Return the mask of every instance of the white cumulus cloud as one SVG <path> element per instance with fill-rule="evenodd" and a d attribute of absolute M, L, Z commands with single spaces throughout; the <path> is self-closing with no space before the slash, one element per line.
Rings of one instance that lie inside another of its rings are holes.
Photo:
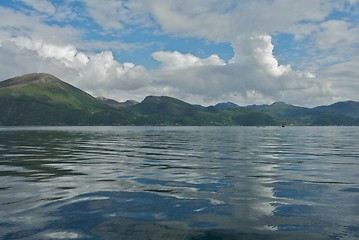
<path fill-rule="evenodd" d="M 145 87 L 148 83 L 147 71 L 144 67 L 136 65 L 132 63 L 121 63 L 115 59 L 111 51 L 106 51 L 98 53 L 86 53 L 79 51 L 72 45 L 56 45 L 39 40 L 30 38 L 17 38 L 9 40 L 3 41 L 0 47 L 0 71 L 4 79 L 26 73 L 33 72 L 48 72 L 97 96 L 103 93 L 109 93 L 119 91 L 130 91 Z"/>
<path fill-rule="evenodd" d="M 316 44 L 322 49 L 335 48 L 341 49 L 357 43 L 359 42 L 359 30 L 358 26 L 350 26 L 346 21 L 340 20 L 330 20 L 322 23 L 319 28 L 315 35 Z"/>
<path fill-rule="evenodd" d="M 225 63 L 223 59 L 222 59 L 217 55 L 212 55 L 206 58 L 200 58 L 188 53 L 189 54 L 183 54 L 177 51 L 172 52 L 166 51 L 160 51 L 153 53 L 152 56 L 155 60 L 161 63 L 164 68 L 174 68 L 172 69 L 197 66 L 216 65 L 225 65 Z"/>
<path fill-rule="evenodd" d="M 205 96 L 206 100 L 214 102 L 217 99 L 223 99 L 228 96 L 237 97 L 237 101 L 246 102 L 245 99 L 255 102 L 262 102 L 264 99 L 269 100 L 285 100 L 287 96 L 284 92 L 304 90 L 317 84 L 313 80 L 314 76 L 311 72 L 294 71 L 290 65 L 283 65 L 279 64 L 273 53 L 274 46 L 269 35 L 259 35 L 246 38 L 247 39 L 239 38 L 234 46 L 235 51 L 235 55 L 231 61 L 227 64 L 217 56 L 211 56 L 207 58 L 200 58 L 190 54 L 184 54 L 176 52 L 155 52 L 152 56 L 161 63 L 163 67 L 153 72 L 155 82 L 159 85 L 170 86 L 180 92 L 191 94 L 195 96 Z"/>
<path fill-rule="evenodd" d="M 50 2 L 46 0 L 21 0 L 21 1 L 30 6 L 34 9 L 42 13 L 46 13 L 47 14 L 52 15 L 56 13 L 56 9 L 54 5 Z"/>
<path fill-rule="evenodd" d="M 258 36 L 244 37 L 239 37 L 237 41 L 233 43 L 235 54 L 234 58 L 232 60 L 233 63 L 240 63 L 243 65 L 248 64 L 251 68 L 250 64 L 254 68 L 263 69 L 267 73 L 276 77 L 279 77 L 286 73 L 292 71 L 290 65 L 280 65 L 277 60 L 273 54 L 274 45 L 272 44 L 272 40 L 271 36 L 267 35 L 256 35 Z"/>
<path fill-rule="evenodd" d="M 168 95 L 205 104 L 227 99 L 239 103 L 260 103 L 274 101 L 284 101 L 296 104 L 330 103 L 334 99 L 352 98 L 357 99 L 354 89 L 359 88 L 357 66 L 359 30 L 355 21 L 357 15 L 352 18 L 336 17 L 333 13 L 338 10 L 342 14 L 355 10 L 357 1 L 313 0 L 290 1 L 278 0 L 267 1 L 257 0 L 196 0 L 131 0 L 127 1 L 109 0 L 81 0 L 60 2 L 44 0 L 18 0 L 24 4 L 21 8 L 15 8 L 0 6 L 0 70 L 2 79 L 30 72 L 49 72 L 95 95 L 102 95 L 122 100 L 129 98 L 140 100 L 149 94 Z M 175 49 L 168 50 L 165 43 L 154 43 L 149 40 L 148 45 L 139 47 L 132 41 L 139 29 L 144 36 L 151 36 L 155 39 L 167 41 L 167 37 L 188 40 L 199 39 L 205 43 L 227 43 L 233 48 L 234 56 L 230 61 L 226 61 L 214 50 L 205 57 L 196 56 L 193 52 Z M 140 48 L 150 48 L 152 58 L 159 63 L 159 68 L 149 69 L 121 58 L 121 51 Z M 294 61 L 284 62 L 275 50 L 282 46 L 274 45 L 272 38 L 281 34 L 287 34 L 297 49 L 295 54 L 301 55 L 301 63 Z M 124 37 L 132 40 L 128 43 L 117 40 Z"/>

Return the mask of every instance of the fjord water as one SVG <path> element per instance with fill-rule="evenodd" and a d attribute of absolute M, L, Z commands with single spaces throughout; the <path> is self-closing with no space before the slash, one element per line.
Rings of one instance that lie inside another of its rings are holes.
<path fill-rule="evenodd" d="M 359 238 L 359 127 L 133 127 L 26 127 L 20 128 L 0 128 L 0 239 L 354 239 Z"/>

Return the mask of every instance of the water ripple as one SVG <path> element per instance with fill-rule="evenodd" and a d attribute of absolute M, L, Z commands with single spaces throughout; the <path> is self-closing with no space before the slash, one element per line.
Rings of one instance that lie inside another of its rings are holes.
<path fill-rule="evenodd" d="M 291 127 L 281 128 L 271 127 L 261 128 L 239 127 L 35 127 L 31 128 L 0 128 L 0 238 L 11 239 L 23 238 L 30 239 L 64 238 L 69 239 L 111 239 L 121 237 L 128 239 L 265 239 L 316 239 L 359 238 L 359 212 L 358 208 L 359 186 L 359 127 Z"/>

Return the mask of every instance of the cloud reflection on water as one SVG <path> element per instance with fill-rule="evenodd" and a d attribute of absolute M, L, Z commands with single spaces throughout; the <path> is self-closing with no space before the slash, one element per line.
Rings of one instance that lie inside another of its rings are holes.
<path fill-rule="evenodd" d="M 342 191 L 341 197 L 336 194 L 342 189 L 358 189 L 354 171 L 349 171 L 344 174 L 332 172 L 333 166 L 349 170 L 353 167 L 359 150 L 343 157 L 337 151 L 341 144 L 330 142 L 336 132 L 313 131 L 302 128 L 186 128 L 133 128 L 117 127 L 107 128 L 79 128 L 9 129 L 0 136 L 1 174 L 0 204 L 1 212 L 0 229 L 6 237 L 28 236 L 80 238 L 98 236 L 110 237 L 116 234 L 128 234 L 132 231 L 138 232 L 138 238 L 148 230 L 155 238 L 156 230 L 161 231 L 161 237 L 174 235 L 181 236 L 234 236 L 241 234 L 246 237 L 260 238 L 264 236 L 273 237 L 283 236 L 322 237 L 329 233 L 340 236 L 343 230 L 355 225 L 358 212 L 353 211 L 358 191 Z M 345 202 L 337 210 L 328 210 L 334 204 Z M 335 174 L 331 178 L 332 184 L 324 184 L 330 174 Z M 336 156 L 332 155 L 332 146 L 337 145 Z M 329 214 L 336 217 L 336 222 L 328 219 Z M 354 236 L 359 232 L 354 230 L 348 234 Z M 347 213 L 346 217 L 341 217 L 343 212 Z"/>

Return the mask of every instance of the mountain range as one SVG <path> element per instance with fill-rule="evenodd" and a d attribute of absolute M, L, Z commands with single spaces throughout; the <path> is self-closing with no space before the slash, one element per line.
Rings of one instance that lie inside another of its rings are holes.
<path fill-rule="evenodd" d="M 251 105 L 242 107 L 230 102 L 222 103 L 207 107 L 187 103 L 178 99 L 166 96 L 148 96 L 141 102 L 129 100 L 121 103 L 114 100 L 101 97 L 96 98 L 77 88 L 49 74 L 43 73 L 33 73 L 5 80 L 0 82 L 0 125 L 6 126 L 33 125 L 202 125 L 225 126 L 229 125 L 256 126 L 297 125 L 359 125 L 359 102 L 350 101 L 337 103 L 327 106 L 320 106 L 313 108 L 300 107 L 281 102 L 277 102 L 270 105 Z"/>

